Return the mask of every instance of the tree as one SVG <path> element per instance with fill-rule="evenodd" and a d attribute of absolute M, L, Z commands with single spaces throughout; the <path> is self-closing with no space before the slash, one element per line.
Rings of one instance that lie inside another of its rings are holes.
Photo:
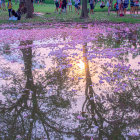
<path fill-rule="evenodd" d="M 26 18 L 32 18 L 33 16 L 34 9 L 33 6 L 33 0 L 25 0 L 26 4 L 27 12 Z"/>
<path fill-rule="evenodd" d="M 32 18 L 33 16 L 34 9 L 33 4 L 33 0 L 20 0 L 19 8 L 21 11 L 21 12 L 25 14 L 26 12 L 26 18 Z"/>
<path fill-rule="evenodd" d="M 64 113 L 71 107 L 70 102 L 71 97 L 63 95 L 62 92 L 63 90 L 66 95 L 70 94 L 70 92 L 66 92 L 71 88 L 70 84 L 71 82 L 68 83 L 68 79 L 69 67 L 62 70 L 52 67 L 46 72 L 45 76 L 41 77 L 42 81 L 36 82 L 34 74 L 32 70 L 33 62 L 37 63 L 32 58 L 35 57 L 35 53 L 33 53 L 32 47 L 27 47 L 27 45 L 33 45 L 33 40 L 20 41 L 20 46 L 22 46 L 21 50 L 23 58 L 24 64 L 24 71 L 25 79 L 20 77 L 15 76 L 11 81 L 10 85 L 14 85 L 10 87 L 4 88 L 3 93 L 6 93 L 9 97 L 7 101 L 8 104 L 2 103 L 0 99 L 0 124 L 5 124 L 1 130 L 0 128 L 0 140 L 2 136 L 4 140 L 5 139 L 10 139 L 14 140 L 20 138 L 29 140 L 34 139 L 44 139 L 51 140 L 51 138 L 57 139 L 61 139 L 65 135 L 71 136 L 76 135 L 74 131 L 66 125 L 61 124 L 63 123 L 58 123 L 55 119 L 60 117 L 62 120 L 70 119 L 70 117 L 67 117 L 69 113 L 68 111 L 66 116 L 61 110 L 65 110 Z M 57 58 L 53 60 L 56 62 L 58 66 L 61 64 L 67 64 L 67 61 L 63 58 Z M 48 96 L 50 90 L 47 90 L 48 86 L 51 90 L 53 87 L 53 94 L 55 91 L 55 94 Z M 39 130 L 41 135 L 36 132 Z M 52 80 L 57 77 L 57 80 Z M 21 83 L 24 81 L 25 85 Z"/>
<path fill-rule="evenodd" d="M 87 0 L 82 0 L 82 10 L 80 18 L 88 18 L 88 13 L 87 4 Z"/>

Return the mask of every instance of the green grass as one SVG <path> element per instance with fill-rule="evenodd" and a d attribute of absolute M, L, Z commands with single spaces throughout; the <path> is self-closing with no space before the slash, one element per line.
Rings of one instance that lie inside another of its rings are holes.
<path fill-rule="evenodd" d="M 39 12 L 44 13 L 44 15 L 40 17 L 41 16 L 36 16 L 32 19 L 26 19 L 24 14 L 22 17 L 20 21 L 9 21 L 8 18 L 8 11 L 4 11 L 0 10 L 0 24 L 7 23 L 19 23 L 32 22 L 30 23 L 39 22 L 90 22 L 99 21 L 118 22 L 135 23 L 140 23 L 140 15 L 139 15 L 136 17 L 132 17 L 131 15 L 127 15 L 124 17 L 118 17 L 117 18 L 116 13 L 111 13 L 110 16 L 108 16 L 107 11 L 107 7 L 106 7 L 103 9 L 100 8 L 98 3 L 95 8 L 95 13 L 92 15 L 89 14 L 89 19 L 83 20 L 85 19 L 80 19 L 80 15 L 76 14 L 75 13 L 75 9 L 73 5 L 72 9 L 73 7 L 73 11 L 71 12 L 68 11 L 66 15 L 65 13 L 60 14 L 54 13 L 55 9 L 55 5 L 53 4 L 34 4 L 34 10 L 35 12 Z M 13 9 L 17 10 L 18 8 L 18 3 L 16 6 L 14 2 L 13 3 Z M 89 4 L 88 7 L 89 9 Z M 46 14 L 49 13 L 51 14 Z"/>

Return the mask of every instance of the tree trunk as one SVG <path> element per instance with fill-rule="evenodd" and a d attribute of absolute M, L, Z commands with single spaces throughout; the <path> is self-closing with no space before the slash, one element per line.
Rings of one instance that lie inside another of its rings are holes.
<path fill-rule="evenodd" d="M 88 12 L 89 12 L 87 8 L 87 0 L 82 0 L 82 9 L 80 18 L 88 18 Z"/>
<path fill-rule="evenodd" d="M 32 18 L 33 16 L 34 9 L 33 4 L 33 0 L 25 0 L 26 4 L 27 11 L 26 18 Z"/>
<path fill-rule="evenodd" d="M 33 83 L 32 67 L 32 48 L 30 47 L 26 48 L 25 48 L 21 49 L 22 53 L 23 53 L 23 57 L 25 69 L 25 74 L 27 78 L 26 87 L 28 89 L 32 89 L 34 84 Z M 26 47 L 26 45 L 32 45 L 33 43 L 33 41 L 31 40 L 27 40 L 25 41 L 21 41 L 20 44 L 21 46 L 25 46 Z"/>
<path fill-rule="evenodd" d="M 23 14 L 27 13 L 27 10 L 25 0 L 20 0 L 19 3 L 19 9 L 22 15 Z"/>

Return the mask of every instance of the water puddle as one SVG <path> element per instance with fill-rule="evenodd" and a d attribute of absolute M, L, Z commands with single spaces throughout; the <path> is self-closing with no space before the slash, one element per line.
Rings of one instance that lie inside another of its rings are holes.
<path fill-rule="evenodd" d="M 47 140 L 65 139 L 63 140 L 74 139 L 86 140 L 95 139 L 131 139 L 140 137 L 139 132 L 140 132 L 139 123 L 140 112 L 139 108 L 140 78 L 140 29 L 134 25 L 127 27 L 126 25 L 122 25 L 122 29 L 118 24 L 88 25 L 76 25 L 78 26 L 72 25 L 69 29 L 68 27 L 42 28 L 37 28 L 28 30 L 16 29 L 0 29 L 0 99 L 0 137 L 2 140 L 9 139 L 33 139 Z"/>

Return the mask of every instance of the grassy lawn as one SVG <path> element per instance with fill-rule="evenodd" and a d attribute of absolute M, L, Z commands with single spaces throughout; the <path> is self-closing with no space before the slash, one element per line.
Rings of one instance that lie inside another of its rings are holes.
<path fill-rule="evenodd" d="M 95 13 L 92 15 L 89 14 L 89 19 L 83 20 L 85 19 L 79 19 L 80 15 L 76 14 L 75 13 L 75 9 L 73 5 L 72 9 L 73 7 L 73 11 L 71 12 L 68 11 L 67 14 L 65 13 L 60 14 L 54 13 L 55 9 L 55 5 L 53 4 L 34 4 L 34 11 L 37 12 L 42 13 L 45 15 L 38 16 L 34 16 L 34 18 L 32 19 L 26 19 L 24 14 L 22 17 L 20 21 L 9 21 L 8 18 L 8 11 L 4 11 L 0 10 L 0 24 L 7 23 L 19 23 L 32 22 L 30 23 L 39 22 L 92 22 L 97 21 L 118 22 L 135 23 L 140 23 L 140 13 L 139 15 L 135 17 L 130 15 L 129 14 L 123 17 L 117 17 L 115 12 L 112 12 L 109 17 L 107 13 L 107 7 L 106 7 L 102 9 L 99 6 L 100 3 L 98 3 L 95 8 Z M 13 3 L 13 9 L 17 10 L 18 8 L 18 3 L 16 6 L 14 2 Z M 89 9 L 89 4 L 88 7 Z"/>

